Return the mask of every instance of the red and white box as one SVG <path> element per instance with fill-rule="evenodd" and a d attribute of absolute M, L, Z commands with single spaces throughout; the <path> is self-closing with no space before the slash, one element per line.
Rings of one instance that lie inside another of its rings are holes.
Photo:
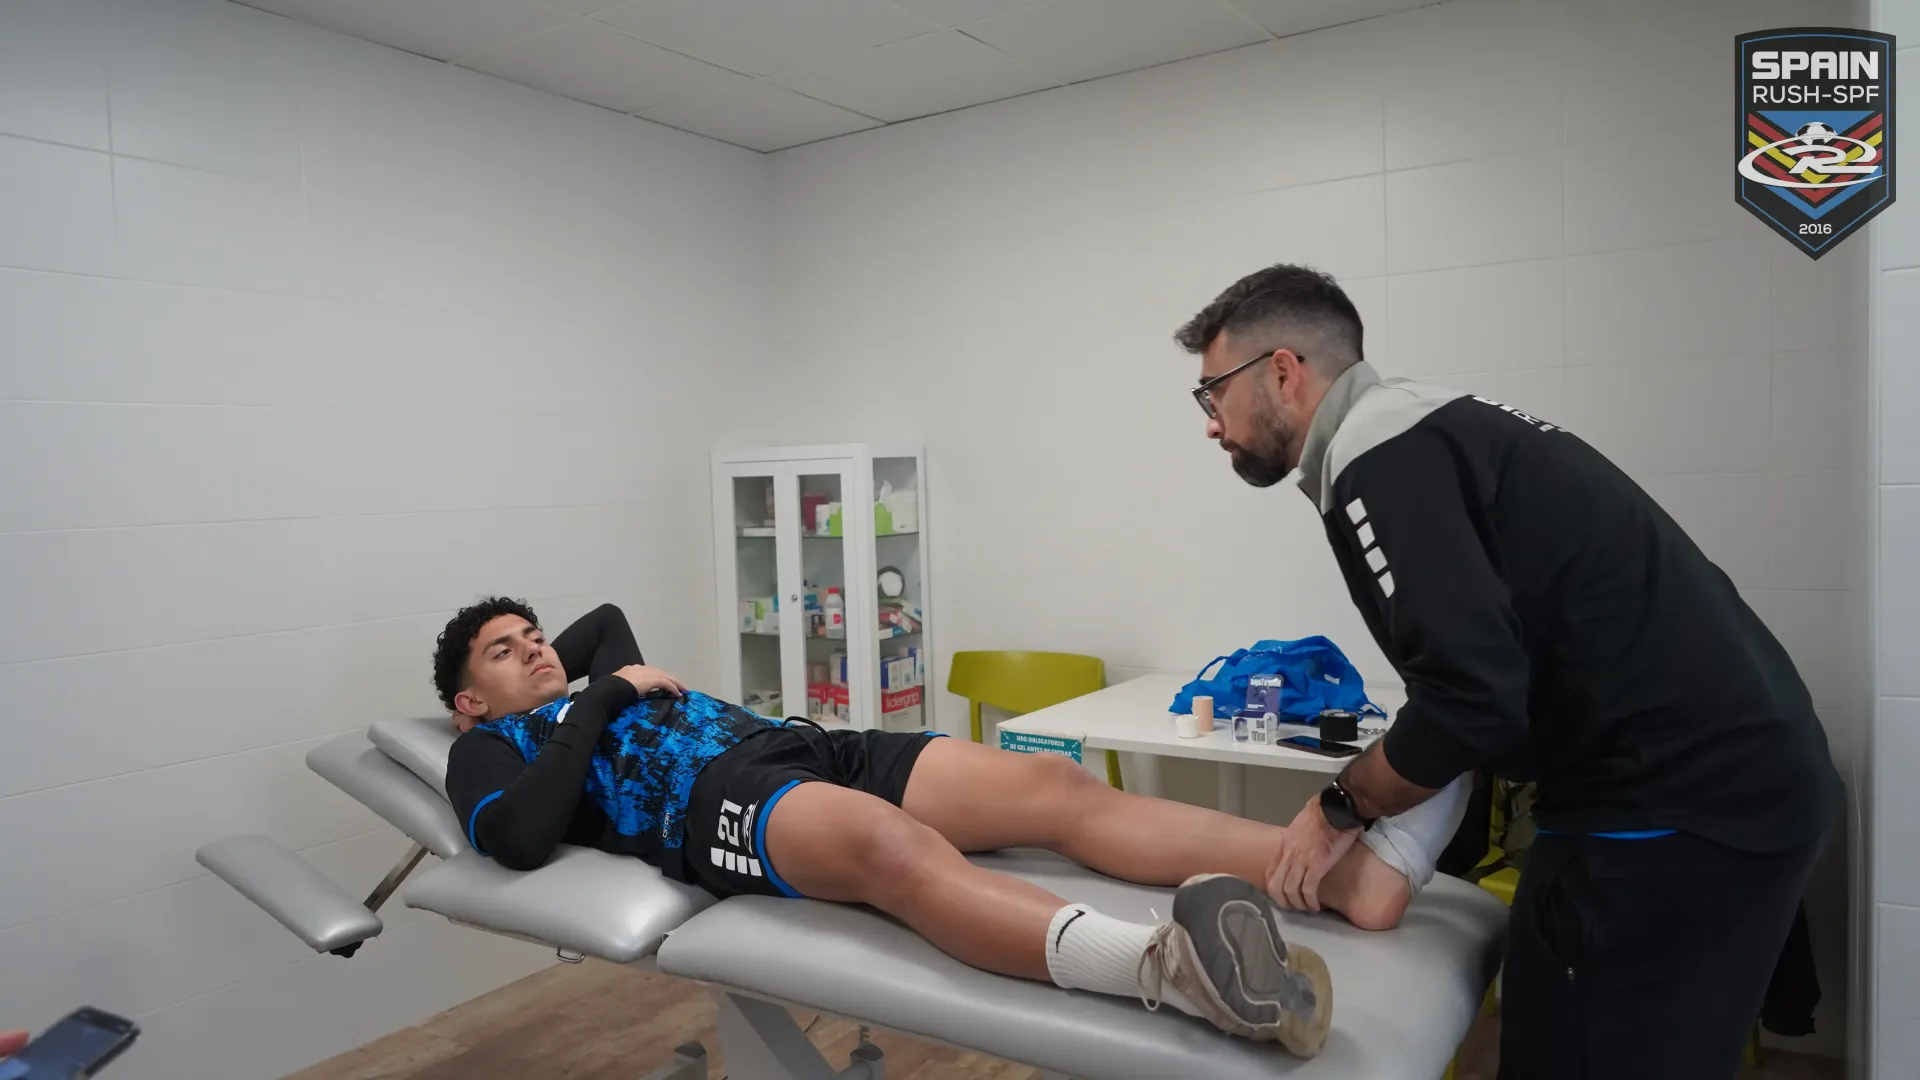
<path fill-rule="evenodd" d="M 808 686 L 808 716 L 818 722 L 830 722 L 847 723 L 850 717 L 850 700 L 849 687 L 843 684 L 818 683 Z"/>
<path fill-rule="evenodd" d="M 922 687 L 912 686 L 897 691 L 885 692 L 881 695 L 881 727 L 887 730 L 915 729 L 922 726 Z"/>

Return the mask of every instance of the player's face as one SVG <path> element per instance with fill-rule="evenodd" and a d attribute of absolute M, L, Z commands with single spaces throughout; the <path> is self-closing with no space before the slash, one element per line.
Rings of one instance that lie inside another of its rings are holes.
<path fill-rule="evenodd" d="M 471 645 L 468 660 L 470 684 L 455 700 L 463 714 L 474 719 L 487 719 L 537 708 L 565 695 L 569 679 L 542 630 L 518 615 L 501 615 L 485 623 Z"/>

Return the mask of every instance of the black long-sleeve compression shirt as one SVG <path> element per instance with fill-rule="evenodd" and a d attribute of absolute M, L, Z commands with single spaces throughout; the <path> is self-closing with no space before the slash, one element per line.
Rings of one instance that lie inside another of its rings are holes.
<path fill-rule="evenodd" d="M 544 864 L 562 841 L 617 850 L 623 839 L 614 832 L 604 812 L 582 797 L 592 756 L 608 720 L 640 700 L 637 688 L 612 672 L 644 661 L 623 611 L 607 603 L 577 620 L 552 640 L 564 671 L 573 679 L 585 674 L 589 681 L 531 762 L 525 761 L 509 741 L 489 731 L 471 730 L 457 738 L 448 757 L 447 794 L 474 847 L 509 869 L 528 870 Z"/>

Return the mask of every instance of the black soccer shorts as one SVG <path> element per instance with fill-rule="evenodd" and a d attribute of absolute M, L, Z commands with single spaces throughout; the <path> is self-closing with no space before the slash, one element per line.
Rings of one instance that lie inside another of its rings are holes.
<path fill-rule="evenodd" d="M 765 852 L 766 826 L 773 807 L 793 788 L 805 782 L 826 782 L 873 795 L 900 806 L 916 760 L 936 733 L 903 733 L 868 730 L 825 730 L 809 722 L 798 720 L 754 736 L 718 756 L 701 771 L 690 792 L 683 859 L 688 879 L 721 898 L 739 895 L 802 896 L 782 879 Z"/>

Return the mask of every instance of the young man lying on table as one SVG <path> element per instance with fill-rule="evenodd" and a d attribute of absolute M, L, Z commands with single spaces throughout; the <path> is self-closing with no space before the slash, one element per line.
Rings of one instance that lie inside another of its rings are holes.
<path fill-rule="evenodd" d="M 1232 1034 L 1280 1042 L 1299 1055 L 1318 1053 L 1331 1020 L 1331 984 L 1325 964 L 1311 949 L 1284 943 L 1275 905 L 1264 889 L 1283 828 L 1111 789 L 1064 756 L 1019 754 L 922 733 L 822 729 L 808 720 L 773 720 L 694 691 L 664 672 L 646 666 L 623 614 L 611 604 L 595 609 L 549 641 L 532 610 L 513 599 L 491 598 L 456 613 L 437 642 L 435 685 L 463 731 L 450 752 L 446 790 L 474 848 L 511 869 L 537 869 L 564 842 L 642 858 L 676 880 L 699 885 L 719 897 L 759 894 L 868 904 L 898 918 L 949 955 L 988 971 L 1177 1007 Z M 1465 781 L 1399 819 L 1383 819 L 1321 882 L 1316 900 L 1364 929 L 1390 929 L 1425 882 L 1464 812 Z M 1025 881 L 977 867 L 962 854 L 1021 846 L 1048 849 L 1110 876 L 1146 885 L 1177 886 L 1171 921 L 1154 927 L 1109 918 Z M 583 676 L 586 688 L 569 696 L 570 680 Z"/>

